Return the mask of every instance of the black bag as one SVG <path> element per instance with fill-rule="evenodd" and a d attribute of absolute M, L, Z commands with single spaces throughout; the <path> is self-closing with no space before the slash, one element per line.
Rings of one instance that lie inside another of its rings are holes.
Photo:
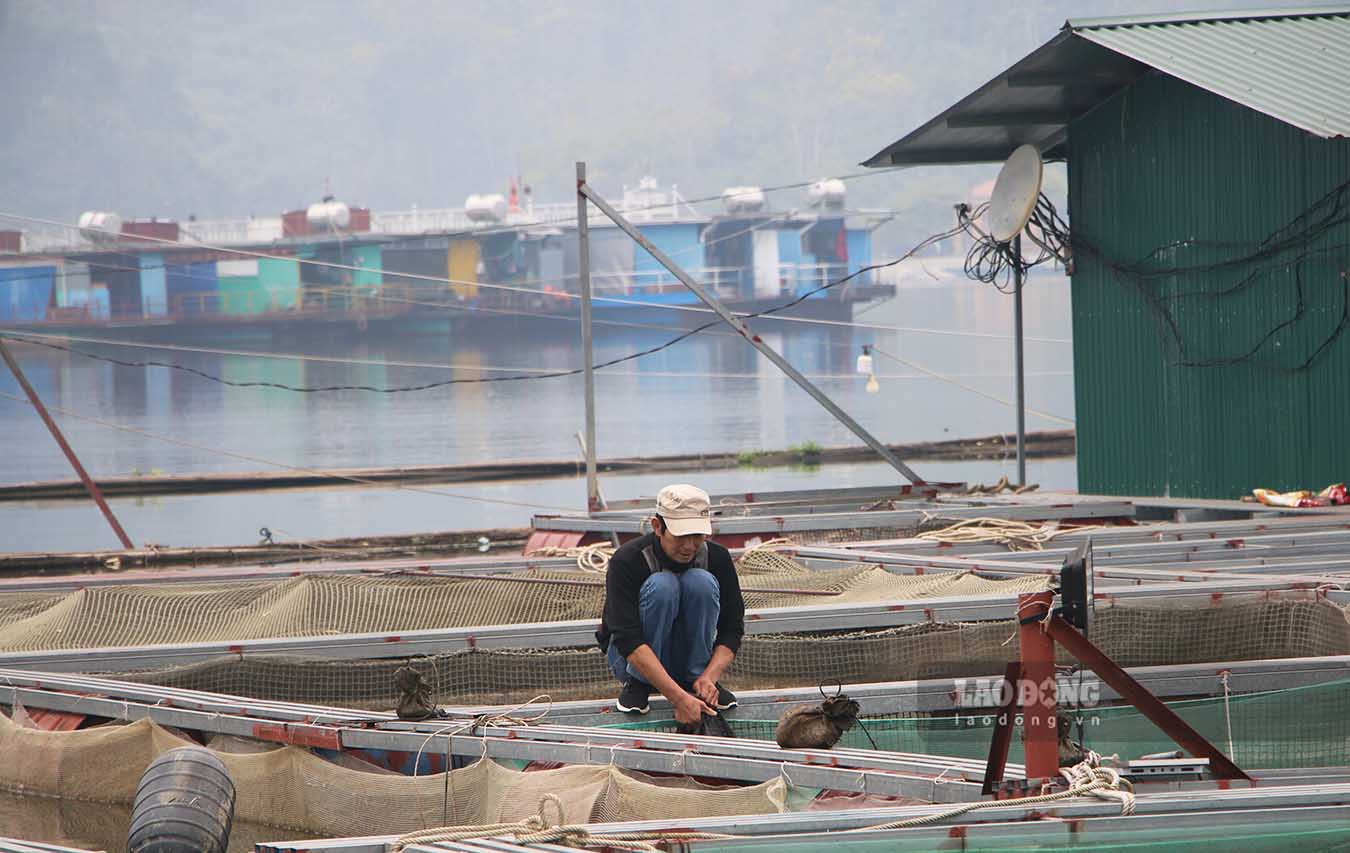
<path fill-rule="evenodd" d="M 418 721 L 438 716 L 438 709 L 432 700 L 430 688 L 425 682 L 420 672 L 407 665 L 396 670 L 394 678 L 395 684 L 401 695 L 397 708 L 397 715 L 400 720 Z"/>
<path fill-rule="evenodd" d="M 681 734 L 720 737 L 736 737 L 728 721 L 719 713 L 710 715 L 706 714 L 701 716 L 699 722 L 692 726 L 682 723 L 678 725 L 677 731 Z"/>

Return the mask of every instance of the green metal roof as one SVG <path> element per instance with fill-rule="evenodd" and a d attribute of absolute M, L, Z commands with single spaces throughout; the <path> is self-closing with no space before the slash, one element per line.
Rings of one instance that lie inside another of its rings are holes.
<path fill-rule="evenodd" d="M 943 113 L 867 160 L 864 165 L 880 166 L 1001 161 L 1021 144 L 1033 144 L 1048 158 L 1063 158 L 1069 123 L 1150 71 L 1165 73 L 1323 138 L 1350 138 L 1350 4 L 1270 10 L 1069 20 L 1055 37 Z"/>

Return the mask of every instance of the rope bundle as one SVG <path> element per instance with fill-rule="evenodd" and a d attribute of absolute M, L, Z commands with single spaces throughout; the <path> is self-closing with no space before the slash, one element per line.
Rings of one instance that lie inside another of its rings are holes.
<path fill-rule="evenodd" d="M 1038 525 L 1019 521 L 988 517 L 962 520 L 943 528 L 917 534 L 916 538 L 948 544 L 964 544 L 995 543 L 1003 545 L 1012 551 L 1031 550 L 1043 550 L 1046 543 L 1063 534 L 1092 528 L 1081 527 L 1065 528 L 1056 528 L 1048 524 Z"/>
<path fill-rule="evenodd" d="M 1016 494 L 1022 494 L 1034 491 L 1039 488 L 1039 484 L 1025 484 L 1015 487 L 1011 484 L 1006 475 L 1002 475 L 997 482 L 987 485 L 977 483 L 970 486 L 965 491 L 965 495 L 996 495 L 1006 491 Z"/>
<path fill-rule="evenodd" d="M 545 547 L 528 552 L 525 556 L 550 557 L 572 557 L 576 558 L 578 569 L 584 572 L 596 574 L 602 574 L 606 572 L 609 561 L 616 549 L 608 543 L 595 543 L 590 545 L 566 548 L 552 547 Z"/>
<path fill-rule="evenodd" d="M 981 809 L 1011 806 L 1031 806 L 1073 798 L 1085 795 L 1121 803 L 1121 816 L 1133 815 L 1135 807 L 1135 798 L 1129 782 L 1125 780 L 1113 769 L 1099 766 L 1100 757 L 1093 753 L 1084 761 L 1072 767 L 1060 769 L 1060 773 L 1071 785 L 1066 791 L 1008 800 L 989 800 L 969 803 L 941 812 L 889 823 L 852 829 L 846 832 L 863 832 L 921 827 L 939 823 Z"/>

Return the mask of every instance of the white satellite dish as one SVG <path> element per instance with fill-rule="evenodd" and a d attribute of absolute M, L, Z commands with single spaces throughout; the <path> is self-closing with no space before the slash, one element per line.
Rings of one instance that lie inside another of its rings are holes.
<path fill-rule="evenodd" d="M 1025 143 L 1016 149 L 1005 162 L 996 180 L 991 194 L 989 212 L 989 230 L 994 240 L 1001 243 L 1009 242 L 1022 231 L 1031 217 L 1040 193 L 1043 171 L 1042 161 L 1036 147 Z"/>

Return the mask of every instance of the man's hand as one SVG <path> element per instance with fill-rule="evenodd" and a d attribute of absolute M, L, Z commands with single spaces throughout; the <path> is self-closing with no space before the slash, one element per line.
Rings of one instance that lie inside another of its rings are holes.
<path fill-rule="evenodd" d="M 714 709 L 717 708 L 718 690 L 714 679 L 710 678 L 706 671 L 693 682 L 692 693 Z"/>
<path fill-rule="evenodd" d="M 680 690 L 682 695 L 673 700 L 675 720 L 679 723 L 691 726 L 697 725 L 703 715 L 716 715 L 716 711 L 697 696 Z"/>

